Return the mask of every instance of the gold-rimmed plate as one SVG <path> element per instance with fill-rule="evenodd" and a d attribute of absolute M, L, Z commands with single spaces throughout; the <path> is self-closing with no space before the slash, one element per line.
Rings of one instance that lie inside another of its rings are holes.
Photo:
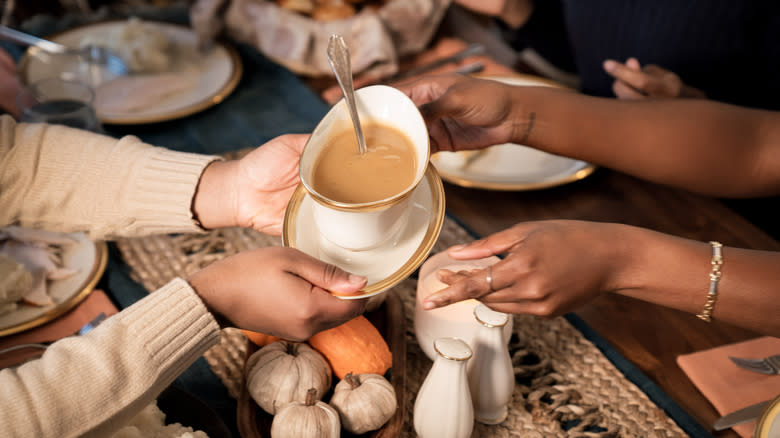
<path fill-rule="evenodd" d="M 757 422 L 753 435 L 754 438 L 775 438 L 780 437 L 780 396 L 778 396 L 766 407 Z"/>
<path fill-rule="evenodd" d="M 340 297 L 346 299 L 365 298 L 376 295 L 391 288 L 413 273 L 425 259 L 438 238 L 444 220 L 445 204 L 443 185 L 434 167 L 429 165 L 422 181 L 410 196 L 410 212 L 408 222 L 394 238 L 374 249 L 362 251 L 350 251 L 325 242 L 319 234 L 311 212 L 313 200 L 303 185 L 299 185 L 293 194 L 286 210 L 283 227 L 282 238 L 284 246 L 296 248 L 312 256 L 337 266 L 347 271 L 368 277 L 368 283 L 360 294 Z"/>
<path fill-rule="evenodd" d="M 439 152 L 432 156 L 431 160 L 444 180 L 459 186 L 492 190 L 515 191 L 537 190 L 561 185 L 580 180 L 592 174 L 597 167 L 586 162 L 556 155 L 521 145 L 509 143 L 500 145 L 495 145 L 479 151 Z M 550 80 L 533 76 L 519 74 L 511 76 L 496 76 L 480 75 L 481 78 L 494 80 L 516 86 L 546 86 L 560 88 L 568 88 Z"/>
<path fill-rule="evenodd" d="M 102 123 L 126 125 L 153 123 L 177 119 L 202 111 L 223 101 L 237 86 L 243 71 L 243 66 L 237 49 L 219 40 L 209 50 L 202 52 L 198 50 L 197 35 L 188 27 L 176 24 L 144 20 L 145 25 L 165 33 L 172 45 L 169 71 L 145 74 L 133 74 L 106 82 L 97 87 L 95 105 L 97 114 Z M 20 62 L 19 72 L 22 82 L 29 83 L 52 76 L 54 72 L 67 79 L 76 79 L 88 73 L 83 73 L 84 66 L 75 65 L 72 59 L 47 54 L 34 47 L 30 47 Z M 127 24 L 126 20 L 96 23 L 74 28 L 47 38 L 70 47 L 78 47 L 87 36 L 91 39 L 109 38 L 118 28 Z"/>
<path fill-rule="evenodd" d="M 51 281 L 47 284 L 47 291 L 55 304 L 44 306 L 35 306 L 20 304 L 16 310 L 0 315 L 0 337 L 16 333 L 39 326 L 55 319 L 73 308 L 80 303 L 91 293 L 105 269 L 108 255 L 106 242 L 95 242 L 91 240 L 83 233 L 69 233 L 78 243 L 65 249 L 62 255 L 62 264 L 63 268 L 76 269 L 77 273 L 66 279 Z"/>

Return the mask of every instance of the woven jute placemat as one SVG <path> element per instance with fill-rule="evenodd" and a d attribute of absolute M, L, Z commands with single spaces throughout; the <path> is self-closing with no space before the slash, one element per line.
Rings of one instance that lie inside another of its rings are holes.
<path fill-rule="evenodd" d="M 682 437 L 687 434 L 636 386 L 629 381 L 601 352 L 564 318 L 546 320 L 528 316 L 515 316 L 514 324 L 515 330 L 510 346 L 517 380 L 508 417 L 502 424 L 491 426 L 479 424 L 475 426 L 474 437 Z M 175 277 L 185 277 L 214 261 L 248 249 L 281 244 L 280 238 L 267 236 L 252 230 L 229 228 L 202 234 L 169 236 L 165 235 L 119 240 L 117 245 L 134 278 L 150 291 L 154 291 Z M 406 422 L 402 437 L 413 437 L 412 412 L 418 390 L 432 364 L 419 346 L 413 331 L 416 279 L 408 278 L 394 288 L 403 300 L 406 320 L 407 362 Z M 241 332 L 235 329 L 224 329 L 221 342 L 206 353 L 205 358 L 233 397 L 238 397 L 242 383 L 242 372 L 246 349 L 246 340 Z M 453 220 L 445 218 L 443 229 L 432 253 L 440 252 L 452 245 L 472 240 L 471 236 Z"/>

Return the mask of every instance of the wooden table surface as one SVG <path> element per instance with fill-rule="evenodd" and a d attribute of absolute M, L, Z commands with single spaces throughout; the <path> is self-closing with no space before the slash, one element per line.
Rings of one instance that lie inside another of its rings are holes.
<path fill-rule="evenodd" d="M 701 241 L 718 240 L 725 245 L 768 250 L 780 250 L 780 243 L 723 205 L 719 200 L 703 197 L 679 190 L 642 181 L 618 172 L 602 168 L 583 180 L 550 189 L 521 192 L 505 192 L 466 188 L 445 183 L 447 210 L 481 236 L 505 229 L 520 221 L 550 219 L 574 219 L 626 223 Z M 575 312 L 708 430 L 718 416 L 717 412 L 701 394 L 674 361 L 680 355 L 757 337 L 757 333 L 716 321 L 708 324 L 687 313 L 613 294 L 606 294 Z M 729 429 L 715 434 L 717 438 L 738 437 Z"/>

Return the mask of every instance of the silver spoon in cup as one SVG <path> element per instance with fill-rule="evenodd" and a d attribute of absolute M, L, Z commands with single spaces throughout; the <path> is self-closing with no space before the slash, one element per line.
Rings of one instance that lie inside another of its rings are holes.
<path fill-rule="evenodd" d="M 344 40 L 340 35 L 335 34 L 330 36 L 327 52 L 329 62 L 338 82 L 344 96 L 355 130 L 361 155 L 365 154 L 367 147 L 356 107 L 350 57 L 348 49 Z"/>

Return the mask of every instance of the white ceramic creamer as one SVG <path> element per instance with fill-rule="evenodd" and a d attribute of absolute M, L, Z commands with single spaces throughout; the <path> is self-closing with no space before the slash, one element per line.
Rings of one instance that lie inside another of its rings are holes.
<path fill-rule="evenodd" d="M 457 338 L 446 337 L 434 340 L 434 348 L 437 353 L 437 357 L 421 386 L 415 401 L 413 416 L 414 429 L 420 438 L 467 438 L 471 436 L 474 424 L 474 417 L 472 401 L 469 390 L 466 367 L 467 362 L 472 356 L 472 351 L 466 342 Z"/>
<path fill-rule="evenodd" d="M 510 319 L 509 315 L 495 311 L 480 303 L 474 308 L 474 317 L 479 327 L 472 341 L 473 356 L 468 365 L 467 370 L 470 392 L 474 407 L 475 420 L 485 424 L 499 424 L 506 419 L 508 410 L 507 405 L 511 400 L 515 382 L 512 361 L 503 334 L 503 328 Z"/>

